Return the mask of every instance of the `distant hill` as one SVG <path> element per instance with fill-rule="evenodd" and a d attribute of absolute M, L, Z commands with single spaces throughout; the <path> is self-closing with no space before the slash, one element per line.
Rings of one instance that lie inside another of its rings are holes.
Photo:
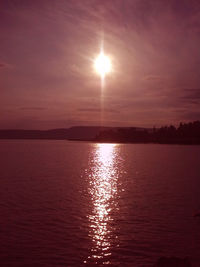
<path fill-rule="evenodd" d="M 112 129 L 103 131 L 101 131 L 99 135 L 97 135 L 94 141 L 99 142 L 103 142 L 126 143 L 150 143 L 173 144 L 200 144 L 200 121 L 196 121 L 188 123 L 181 123 L 177 128 L 172 125 L 159 128 L 148 129 L 144 129 L 140 128 L 141 129 L 131 127 L 129 128 L 121 128 L 113 130 Z"/>
<path fill-rule="evenodd" d="M 71 128 L 61 129 L 42 130 L 38 130 L 10 129 L 0 130 L 0 139 L 48 139 L 63 140 L 67 139 L 72 140 L 90 140 L 95 138 L 100 132 L 108 130 L 114 128 L 110 127 L 90 126 L 76 126 Z"/>
<path fill-rule="evenodd" d="M 112 127 L 90 126 L 77 126 L 66 129 L 62 129 L 40 130 L 18 130 L 14 129 L 0 130 L 0 139 L 38 139 L 73 140 L 103 142 L 126 143 L 152 143 L 175 144 L 200 144 L 200 121 L 195 121 L 188 123 L 181 123 L 177 128 L 172 125 L 158 128 L 151 128 L 125 127 Z"/>
<path fill-rule="evenodd" d="M 108 131 L 115 131 L 119 129 L 119 127 L 111 127 L 91 126 L 74 126 L 76 127 L 56 129 L 46 130 L 38 130 L 10 129 L 0 130 L 0 139 L 45 139 L 64 140 L 92 140 L 96 138 L 101 132 Z M 127 128 L 122 128 L 125 129 Z M 138 128 L 133 128 L 136 129 Z"/>
<path fill-rule="evenodd" d="M 74 140 L 90 140 L 95 138 L 100 132 L 110 130 L 108 129 L 112 129 L 112 127 L 108 127 L 94 126 L 75 126 L 68 129 L 68 139 Z"/>

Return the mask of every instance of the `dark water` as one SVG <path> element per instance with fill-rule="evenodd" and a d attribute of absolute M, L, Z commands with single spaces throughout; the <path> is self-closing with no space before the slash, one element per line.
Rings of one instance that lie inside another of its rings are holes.
<path fill-rule="evenodd" d="M 151 266 L 160 256 L 177 256 L 182 257 L 189 256 L 193 266 L 200 266 L 200 218 L 194 218 L 193 213 L 200 211 L 200 146 L 154 145 L 133 144 L 129 145 L 97 144 L 61 141 L 13 140 L 0 141 L 0 266 L 5 267 L 10 266 L 15 267 L 86 266 L 101 265 L 116 266 Z"/>

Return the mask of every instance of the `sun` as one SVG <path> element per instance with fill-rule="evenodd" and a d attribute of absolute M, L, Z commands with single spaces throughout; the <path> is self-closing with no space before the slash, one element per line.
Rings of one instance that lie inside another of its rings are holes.
<path fill-rule="evenodd" d="M 110 58 L 102 52 L 101 52 L 96 59 L 94 63 L 94 67 L 97 73 L 103 78 L 104 78 L 106 74 L 110 73 L 112 69 L 112 66 Z"/>

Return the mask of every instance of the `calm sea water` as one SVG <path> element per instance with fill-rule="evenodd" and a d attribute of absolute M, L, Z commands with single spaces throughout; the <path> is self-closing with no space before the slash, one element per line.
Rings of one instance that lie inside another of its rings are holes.
<path fill-rule="evenodd" d="M 2 140 L 0 146 L 0 266 L 5 267 L 10 266 L 14 267 L 89 266 L 97 265 L 146 267 L 151 266 L 162 256 L 190 257 L 193 266 L 200 266 L 200 219 L 192 216 L 200 210 L 200 146 L 189 146 L 144 144 L 102 144 L 61 141 L 23 140 Z"/>

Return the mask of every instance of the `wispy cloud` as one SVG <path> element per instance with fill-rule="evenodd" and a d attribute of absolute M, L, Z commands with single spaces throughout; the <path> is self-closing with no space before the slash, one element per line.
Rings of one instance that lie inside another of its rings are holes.
<path fill-rule="evenodd" d="M 99 51 L 102 39 L 104 39 L 105 51 L 111 57 L 113 64 L 113 72 L 106 80 L 106 86 L 103 93 L 105 110 L 108 115 L 106 119 L 109 123 L 114 122 L 131 123 L 139 125 L 151 124 L 153 120 L 159 122 L 178 121 L 181 115 L 176 111 L 180 109 L 187 120 L 187 111 L 192 115 L 198 114 L 200 76 L 199 64 L 200 60 L 199 48 L 200 38 L 200 2 L 196 0 L 172 0 L 164 1 L 156 0 L 152 1 L 140 0 L 81 0 L 55 1 L 51 0 L 37 1 L 11 1 L 1 0 L 0 5 L 0 22 L 3 26 L 1 31 L 0 54 L 0 69 L 4 70 L 8 66 L 4 61 L 16 67 L 4 72 L 1 78 L 1 86 L 3 93 L 1 97 L 1 105 L 13 107 L 13 117 L 15 116 L 16 106 L 20 106 L 17 120 L 29 113 L 35 113 L 43 115 L 43 121 L 49 121 L 53 115 L 52 121 L 58 120 L 63 126 L 65 118 L 60 119 L 61 114 L 66 114 L 67 123 L 94 121 L 100 111 L 100 103 L 101 91 L 99 78 L 93 71 L 93 59 Z M 46 108 L 40 107 L 44 100 Z M 37 125 L 32 121 L 26 124 L 31 124 Z M 6 117 L 12 123 L 11 117 Z"/>
<path fill-rule="evenodd" d="M 9 66 L 9 65 L 3 62 L 0 62 L 0 68 L 5 68 Z"/>
<path fill-rule="evenodd" d="M 112 109 L 106 108 L 102 110 L 101 108 L 80 108 L 78 109 L 77 110 L 77 111 L 84 112 L 97 112 L 98 113 L 104 111 L 102 112 L 115 113 L 119 113 L 119 110 Z"/>
<path fill-rule="evenodd" d="M 46 110 L 48 108 L 44 107 L 21 107 L 18 109 L 23 110 L 37 110 L 35 111 L 39 110 L 38 111 L 42 110 Z"/>

